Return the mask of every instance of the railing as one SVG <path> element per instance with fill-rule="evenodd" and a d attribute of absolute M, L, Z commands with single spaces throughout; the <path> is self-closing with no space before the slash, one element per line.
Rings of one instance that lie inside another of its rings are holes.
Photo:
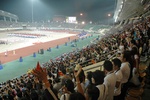
<path fill-rule="evenodd" d="M 103 66 L 102 68 L 104 60 L 108 60 L 107 59 L 109 60 L 116 56 L 117 54 L 117 50 L 116 50 L 109 52 L 101 55 L 98 62 L 97 58 L 94 58 L 87 60 L 84 62 L 79 63 L 83 68 L 84 71 L 88 71 L 92 69 L 97 68 L 100 70 L 103 70 Z M 72 63 L 72 66 L 70 68 L 73 70 L 76 64 L 77 63 Z M 111 55 L 108 59 L 108 54 L 109 56 L 111 53 Z"/>
<path fill-rule="evenodd" d="M 113 58 L 117 55 L 117 51 L 116 53 L 117 50 L 115 50 L 106 54 L 104 54 L 104 58 L 105 57 L 103 61 L 102 59 L 101 61 L 91 65 L 89 65 L 85 67 L 83 67 L 83 70 L 86 72 L 93 69 L 98 70 L 96 69 L 103 71 L 104 70 L 103 66 L 104 60 L 109 59 L 107 60 L 109 60 Z M 115 53 L 113 55 L 108 58 L 106 57 L 110 54 L 113 53 Z"/>

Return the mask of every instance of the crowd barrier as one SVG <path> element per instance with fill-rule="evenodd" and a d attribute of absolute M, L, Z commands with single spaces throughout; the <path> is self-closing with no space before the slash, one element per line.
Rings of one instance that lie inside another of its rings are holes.
<path fill-rule="evenodd" d="M 117 50 L 113 50 L 115 51 L 112 51 L 108 53 L 102 54 L 99 59 L 98 61 L 97 58 L 93 58 L 80 63 L 79 63 L 82 67 L 85 72 L 85 73 L 91 70 L 103 70 L 101 71 L 105 70 L 103 68 L 103 64 L 105 60 L 109 60 L 113 58 L 118 54 Z M 71 72 L 73 70 L 76 64 L 77 63 L 73 63 L 71 64 L 72 66 L 70 68 Z M 108 55 L 109 55 L 111 54 L 111 55 L 109 58 Z"/>

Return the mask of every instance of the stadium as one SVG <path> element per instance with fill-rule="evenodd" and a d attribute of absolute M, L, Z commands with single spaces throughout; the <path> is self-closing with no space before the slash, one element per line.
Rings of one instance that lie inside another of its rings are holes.
<path fill-rule="evenodd" d="M 5 11 L 0 9 L 0 100 L 66 100 L 64 99 L 71 100 L 149 100 L 150 82 L 150 62 L 149 58 L 150 52 L 150 10 L 150 0 L 111 0 L 112 4 L 109 9 L 113 8 L 113 11 L 105 12 L 105 18 L 100 20 L 96 17 L 92 16 L 94 10 L 88 10 L 93 12 L 88 14 L 86 11 L 81 11 L 81 13 L 68 15 L 63 12 L 58 15 L 55 14 L 52 18 L 48 17 L 48 19 L 41 19 L 37 17 L 38 10 L 33 7 L 38 5 L 33 5 L 33 0 L 32 3 L 30 18 L 25 20 L 25 15 L 21 17 L 16 14 L 17 10 L 12 11 L 10 10 Z M 48 2 L 45 0 L 45 8 Z M 106 0 L 106 5 L 108 4 L 108 0 Z M 89 1 L 83 4 L 87 5 Z M 99 1 L 101 3 L 105 3 L 100 0 Z"/>

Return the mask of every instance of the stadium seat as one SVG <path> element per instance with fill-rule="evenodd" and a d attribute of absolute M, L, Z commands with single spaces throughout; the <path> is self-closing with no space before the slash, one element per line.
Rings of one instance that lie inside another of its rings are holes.
<path fill-rule="evenodd" d="M 125 100 L 141 100 L 143 99 L 139 96 L 137 97 L 133 97 L 129 95 L 128 94 L 125 98 Z"/>
<path fill-rule="evenodd" d="M 144 90 L 142 87 L 138 87 L 140 88 L 129 88 L 127 92 L 127 96 L 130 96 L 135 98 L 139 98 L 142 94 Z M 140 99 L 135 99 L 138 100 Z"/>

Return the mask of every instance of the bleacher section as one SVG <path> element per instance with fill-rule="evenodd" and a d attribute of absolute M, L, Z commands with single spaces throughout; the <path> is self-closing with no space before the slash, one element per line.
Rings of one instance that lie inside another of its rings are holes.
<path fill-rule="evenodd" d="M 111 27 L 107 25 L 98 25 L 89 24 L 85 25 L 83 29 L 86 30 L 97 31 L 101 29 L 110 29 Z"/>
<path fill-rule="evenodd" d="M 24 26 L 25 28 L 29 29 L 27 28 L 32 29 L 30 28 L 37 29 L 47 29 L 54 28 L 69 29 L 81 29 L 86 25 L 81 24 L 77 24 L 67 23 L 53 22 L 49 23 L 49 22 L 46 23 L 42 22 L 36 22 L 32 23 L 26 22 L 16 22 L 4 21 L 0 20 L 0 29 L 7 28 L 7 29 L 14 28 L 18 28 L 23 29 Z"/>

